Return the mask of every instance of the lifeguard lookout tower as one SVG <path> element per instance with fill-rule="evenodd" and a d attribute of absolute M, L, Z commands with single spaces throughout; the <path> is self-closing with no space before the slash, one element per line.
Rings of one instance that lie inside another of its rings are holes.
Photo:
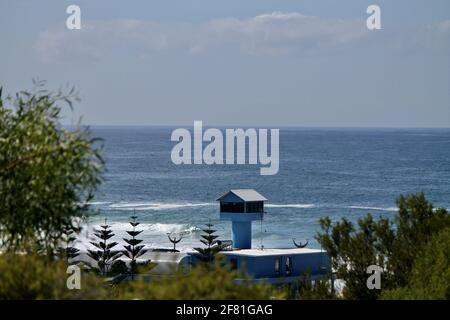
<path fill-rule="evenodd" d="M 268 200 L 253 189 L 235 189 L 229 191 L 217 199 L 216 201 L 220 201 L 220 219 L 226 221 L 232 221 L 232 236 L 233 248 L 238 249 L 251 249 L 252 245 L 252 221 L 257 220 L 262 220 L 264 213 L 264 202 Z"/>

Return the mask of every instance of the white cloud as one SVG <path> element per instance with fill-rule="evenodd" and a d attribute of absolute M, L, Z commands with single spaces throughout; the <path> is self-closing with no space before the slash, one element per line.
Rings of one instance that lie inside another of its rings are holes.
<path fill-rule="evenodd" d="M 450 32 L 450 20 L 446 20 L 442 22 L 437 25 L 437 28 L 442 32 L 448 32 L 446 33 Z"/>
<path fill-rule="evenodd" d="M 216 48 L 229 47 L 245 54 L 261 55 L 300 54 L 326 48 L 344 45 L 358 40 L 368 34 L 363 20 L 350 20 L 328 19 L 304 15 L 295 12 L 291 13 L 274 12 L 246 19 L 228 18 L 217 19 L 201 24 L 165 24 L 149 21 L 120 19 L 116 20 L 89 21 L 84 23 L 81 30 L 50 29 L 39 33 L 34 47 L 42 60 L 49 62 L 55 62 L 101 58 L 112 52 L 127 50 L 135 52 L 139 55 L 166 50 L 179 50 L 191 53 L 197 53 Z"/>
<path fill-rule="evenodd" d="M 423 27 L 417 32 L 413 32 L 411 35 L 412 39 L 410 42 L 414 45 L 420 48 L 426 48 L 430 50 L 434 53 L 441 53 L 448 54 L 450 47 L 450 20 L 445 20 L 438 23 L 436 23 Z"/>
<path fill-rule="evenodd" d="M 224 19 L 212 22 L 207 25 L 210 32 L 210 39 L 218 39 L 219 42 L 226 40 L 237 45 L 244 52 L 254 54 L 278 54 L 282 53 L 308 51 L 323 47 L 327 47 L 344 44 L 361 38 L 366 32 L 363 22 L 358 20 L 333 20 L 303 15 L 298 13 L 289 13 L 273 12 L 275 13 L 260 15 L 247 20 L 229 19 Z"/>

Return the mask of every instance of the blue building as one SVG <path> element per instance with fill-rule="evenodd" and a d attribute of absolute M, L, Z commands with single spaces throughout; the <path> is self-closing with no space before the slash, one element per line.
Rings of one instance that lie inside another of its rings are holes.
<path fill-rule="evenodd" d="M 327 274 L 329 267 L 329 259 L 325 252 L 320 250 L 305 248 L 288 248 L 286 249 L 247 249 L 235 251 L 223 252 L 227 261 L 233 268 L 242 270 L 252 278 L 252 281 L 262 281 L 274 284 L 283 283 L 287 283 L 297 281 L 299 277 L 305 274 L 309 274 L 312 279 L 320 278 Z"/>
<path fill-rule="evenodd" d="M 239 269 L 244 271 L 252 277 L 254 281 L 264 281 L 272 283 L 283 283 L 295 281 L 303 274 L 308 273 L 313 279 L 324 276 L 330 268 L 330 261 L 328 255 L 324 251 L 315 249 L 294 247 L 294 248 L 275 249 L 267 248 L 252 248 L 252 221 L 264 219 L 264 204 L 267 200 L 266 198 L 253 189 L 236 189 L 227 192 L 216 200 L 220 202 L 220 219 L 226 221 L 231 221 L 232 241 L 232 250 L 223 251 L 221 252 L 233 269 Z"/>
<path fill-rule="evenodd" d="M 251 249 L 252 237 L 252 221 L 263 219 L 264 211 L 264 203 L 267 199 L 253 189 L 238 189 L 229 191 L 217 199 L 216 201 L 220 201 L 220 219 L 226 221 L 231 221 L 232 240 L 233 248 L 236 249 Z"/>

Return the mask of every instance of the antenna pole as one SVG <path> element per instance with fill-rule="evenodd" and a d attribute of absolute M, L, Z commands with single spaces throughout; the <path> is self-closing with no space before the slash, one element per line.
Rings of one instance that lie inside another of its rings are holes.
<path fill-rule="evenodd" d="M 263 249 L 263 213 L 261 213 L 260 226 L 260 230 L 261 228 L 260 233 L 261 231 L 260 240 L 260 247 L 262 251 Z"/>

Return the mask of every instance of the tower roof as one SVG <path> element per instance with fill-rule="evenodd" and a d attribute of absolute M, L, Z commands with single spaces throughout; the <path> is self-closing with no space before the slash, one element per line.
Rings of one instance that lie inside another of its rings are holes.
<path fill-rule="evenodd" d="M 253 189 L 231 189 L 231 190 L 227 192 L 217 199 L 215 201 L 219 201 L 231 194 L 233 194 L 239 198 L 243 201 L 247 202 L 256 201 L 267 201 L 267 199 L 255 190 Z"/>

